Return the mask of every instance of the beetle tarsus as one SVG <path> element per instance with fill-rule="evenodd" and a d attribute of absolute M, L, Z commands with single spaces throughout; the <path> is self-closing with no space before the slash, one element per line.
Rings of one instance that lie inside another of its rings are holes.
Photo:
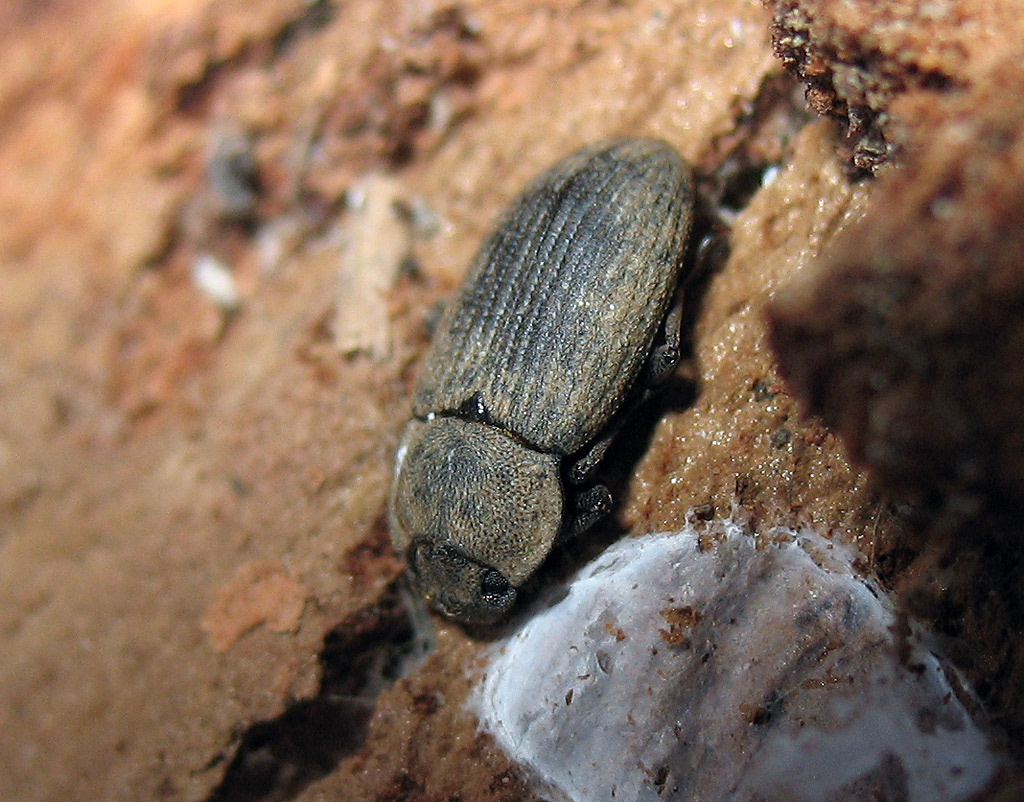
<path fill-rule="evenodd" d="M 663 383 L 674 371 L 679 361 L 681 354 L 681 328 L 683 312 L 681 299 L 671 309 L 665 319 L 664 328 L 665 342 L 653 349 L 649 358 L 646 381 L 648 388 L 656 387 Z"/>
<path fill-rule="evenodd" d="M 601 519 L 611 512 L 614 503 L 612 495 L 605 485 L 596 485 L 578 494 L 575 501 L 574 517 L 567 534 L 570 538 L 583 533 L 589 529 Z"/>
<path fill-rule="evenodd" d="M 598 441 L 576 462 L 572 466 L 568 473 L 568 480 L 571 485 L 580 486 L 588 482 L 605 456 L 621 427 L 621 420 L 611 430 L 607 436 Z"/>

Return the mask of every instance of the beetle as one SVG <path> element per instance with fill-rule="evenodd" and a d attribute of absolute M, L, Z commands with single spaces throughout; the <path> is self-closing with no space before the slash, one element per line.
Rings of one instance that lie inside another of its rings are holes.
<path fill-rule="evenodd" d="M 389 520 L 392 541 L 405 556 L 414 587 L 441 613 L 467 624 L 493 624 L 511 610 L 519 590 L 557 544 L 585 530 L 612 508 L 608 489 L 590 480 L 627 413 L 645 393 L 673 370 L 679 355 L 681 305 L 672 305 L 693 214 L 693 187 L 690 168 L 675 150 L 660 140 L 631 138 L 597 144 L 569 156 L 539 176 L 510 207 L 478 253 L 438 325 L 415 389 L 411 418 L 400 437 L 390 495 Z"/>

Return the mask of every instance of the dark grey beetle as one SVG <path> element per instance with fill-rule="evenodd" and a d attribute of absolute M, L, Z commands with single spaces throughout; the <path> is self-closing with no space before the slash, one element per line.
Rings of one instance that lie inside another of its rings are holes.
<path fill-rule="evenodd" d="M 440 323 L 419 380 L 409 421 L 398 448 L 389 509 L 392 540 L 406 556 L 414 585 L 440 612 L 466 623 L 494 623 L 512 607 L 519 589 L 558 543 L 588 528 L 612 506 L 607 488 L 587 485 L 632 401 L 672 370 L 678 357 L 679 306 L 670 311 L 692 216 L 693 193 L 689 167 L 669 145 L 653 140 L 627 138 L 574 153 L 537 178 L 515 202 L 480 251 Z"/>

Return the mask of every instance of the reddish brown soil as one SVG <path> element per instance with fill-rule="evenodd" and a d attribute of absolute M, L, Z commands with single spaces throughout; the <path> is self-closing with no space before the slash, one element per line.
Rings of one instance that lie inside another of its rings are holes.
<path fill-rule="evenodd" d="M 677 389 L 651 417 L 650 445 L 627 442 L 613 467 L 623 499 L 616 526 L 637 531 L 678 525 L 688 516 L 742 515 L 758 528 L 781 522 L 807 523 L 861 546 L 865 564 L 965 645 L 963 662 L 1014 750 L 1024 730 L 1018 579 L 989 550 L 940 559 L 927 548 L 929 528 L 899 513 L 903 485 L 875 484 L 839 411 L 830 430 L 783 383 L 770 346 L 764 307 L 787 299 L 797 277 L 822 276 L 849 233 L 891 213 L 900 175 L 937 177 L 952 157 L 884 150 L 900 166 L 878 181 L 850 171 L 860 138 L 847 147 L 829 122 L 810 120 L 772 49 L 771 10 L 745 3 L 376 2 L 20 0 L 0 7 L 0 547 L 0 797 L 6 800 L 95 799 L 507 800 L 532 798 L 522 779 L 462 707 L 486 644 L 453 625 L 433 619 L 434 651 L 405 678 L 369 666 L 403 653 L 414 630 L 395 581 L 402 571 L 383 522 L 393 451 L 431 321 L 500 208 L 540 169 L 571 149 L 601 137 L 636 133 L 664 137 L 697 164 L 710 208 L 725 216 L 736 207 L 729 248 L 712 247 L 705 276 L 690 288 L 692 351 Z M 1021 41 L 1009 3 L 949 4 L 949 16 L 879 29 L 869 15 L 900 4 L 879 2 L 815 20 L 811 61 L 787 45 L 792 68 L 820 67 L 813 105 L 847 120 L 853 104 L 870 110 L 872 136 L 901 144 L 952 116 L 972 126 L 985 75 Z M 370 224 L 401 240 L 390 284 L 376 306 L 349 303 L 352 283 L 373 297 L 348 248 Z M 403 223 L 364 216 L 345 192 L 369 173 L 394 178 Z M 238 287 L 239 309 L 221 310 L 194 284 L 192 267 L 206 254 L 228 267 Z M 879 67 L 878 91 L 834 77 L 847 62 Z M 1000 401 L 985 421 L 997 433 L 1021 423 Z M 953 31 L 975 19 L 985 39 L 956 39 Z M 761 170 L 781 164 L 776 180 L 758 189 Z M 950 562 L 963 568 L 962 583 L 947 583 Z M 986 366 L 1012 357 L 1001 350 L 986 353 Z M 994 196 L 963 195 L 968 210 Z M 795 377 L 792 386 L 805 403 L 814 400 Z"/>

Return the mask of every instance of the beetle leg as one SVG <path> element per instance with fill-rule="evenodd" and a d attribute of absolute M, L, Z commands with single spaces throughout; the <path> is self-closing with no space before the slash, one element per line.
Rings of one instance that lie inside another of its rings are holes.
<path fill-rule="evenodd" d="M 669 377 L 674 370 L 680 357 L 681 349 L 681 327 L 683 312 L 682 300 L 680 298 L 671 309 L 665 318 L 664 331 L 665 342 L 652 350 L 648 363 L 646 383 L 648 387 L 656 387 Z"/>
<path fill-rule="evenodd" d="M 610 512 L 613 506 L 612 496 L 608 488 L 603 485 L 596 485 L 581 492 L 575 497 L 573 507 L 573 517 L 560 541 L 567 540 L 584 532 Z"/>
<path fill-rule="evenodd" d="M 605 456 L 612 442 L 617 435 L 622 426 L 621 419 L 615 423 L 604 437 L 598 441 L 578 460 L 569 468 L 568 479 L 571 485 L 578 486 L 587 483 Z"/>

